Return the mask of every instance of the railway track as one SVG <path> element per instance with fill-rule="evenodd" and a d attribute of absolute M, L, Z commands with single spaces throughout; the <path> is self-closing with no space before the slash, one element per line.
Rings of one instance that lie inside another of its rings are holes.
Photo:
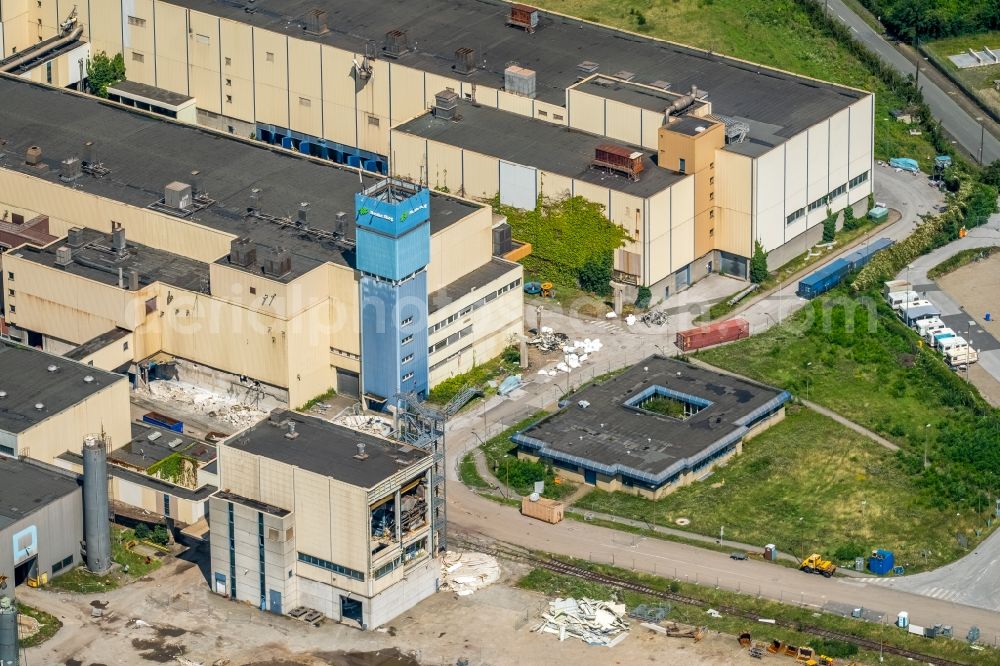
<path fill-rule="evenodd" d="M 498 557 L 522 561 L 558 574 L 569 576 L 601 584 L 615 589 L 626 590 L 649 596 L 704 608 L 710 607 L 729 615 L 745 618 L 755 623 L 764 618 L 758 614 L 732 606 L 708 603 L 700 599 L 597 572 L 552 558 L 540 557 L 526 550 L 505 544 L 485 542 L 455 535 L 451 539 L 482 552 L 487 552 Z M 919 663 L 932 664 L 936 666 L 968 666 L 973 662 L 959 662 L 910 650 L 878 641 L 789 620 L 773 619 L 775 625 L 816 636 L 845 642 L 873 652 L 880 651 L 913 660 Z"/>

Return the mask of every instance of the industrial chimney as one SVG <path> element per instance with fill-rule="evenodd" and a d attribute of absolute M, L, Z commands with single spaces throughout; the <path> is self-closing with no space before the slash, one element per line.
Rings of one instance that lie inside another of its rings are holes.
<path fill-rule="evenodd" d="M 9 596 L 0 597 L 0 666 L 18 666 L 19 662 L 18 631 L 18 614 L 16 606 Z"/>
<path fill-rule="evenodd" d="M 83 478 L 85 558 L 87 569 L 96 574 L 104 574 L 111 568 L 111 558 L 107 455 L 105 439 L 98 435 L 88 435 L 84 440 L 82 453 L 83 457 Z"/>

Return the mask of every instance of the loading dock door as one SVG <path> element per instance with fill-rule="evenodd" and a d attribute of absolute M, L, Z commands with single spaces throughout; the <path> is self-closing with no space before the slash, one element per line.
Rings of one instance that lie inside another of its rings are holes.
<path fill-rule="evenodd" d="M 360 383 L 358 374 L 338 368 L 336 370 L 337 390 L 338 394 L 356 398 L 360 396 Z"/>
<path fill-rule="evenodd" d="M 499 162 L 500 187 L 500 202 L 505 205 L 513 206 L 521 209 L 532 210 L 537 206 L 537 172 L 535 168 L 502 161 Z"/>

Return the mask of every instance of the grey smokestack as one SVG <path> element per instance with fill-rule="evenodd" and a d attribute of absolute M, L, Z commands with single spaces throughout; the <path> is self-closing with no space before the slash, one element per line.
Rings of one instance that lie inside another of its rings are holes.
<path fill-rule="evenodd" d="M 107 461 L 104 438 L 95 435 L 85 437 L 82 453 L 83 463 L 84 533 L 86 548 L 85 558 L 87 567 L 92 573 L 103 574 L 109 570 L 112 562 L 111 557 Z"/>
<path fill-rule="evenodd" d="M 125 231 L 121 224 L 117 222 L 112 222 L 112 249 L 120 255 L 124 254 L 126 250 L 126 242 Z"/>
<path fill-rule="evenodd" d="M 19 666 L 18 632 L 18 614 L 16 606 L 9 596 L 0 597 L 0 666 Z"/>

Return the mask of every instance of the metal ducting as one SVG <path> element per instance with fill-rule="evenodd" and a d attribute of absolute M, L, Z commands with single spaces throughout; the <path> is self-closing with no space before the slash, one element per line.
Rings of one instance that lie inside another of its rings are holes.
<path fill-rule="evenodd" d="M 83 478 L 85 558 L 87 569 L 96 574 L 106 573 L 111 567 L 110 523 L 108 491 L 108 474 L 106 444 L 105 439 L 98 435 L 89 435 L 84 440 L 82 453 L 83 459 Z"/>
<path fill-rule="evenodd" d="M 29 61 L 37 58 L 46 53 L 55 51 L 64 45 L 79 40 L 83 34 L 83 27 L 79 26 L 66 35 L 48 43 L 43 43 L 39 48 L 26 50 L 18 57 L 11 59 L 4 63 L 0 64 L 0 72 L 9 72 L 15 69 L 22 64 Z"/>

